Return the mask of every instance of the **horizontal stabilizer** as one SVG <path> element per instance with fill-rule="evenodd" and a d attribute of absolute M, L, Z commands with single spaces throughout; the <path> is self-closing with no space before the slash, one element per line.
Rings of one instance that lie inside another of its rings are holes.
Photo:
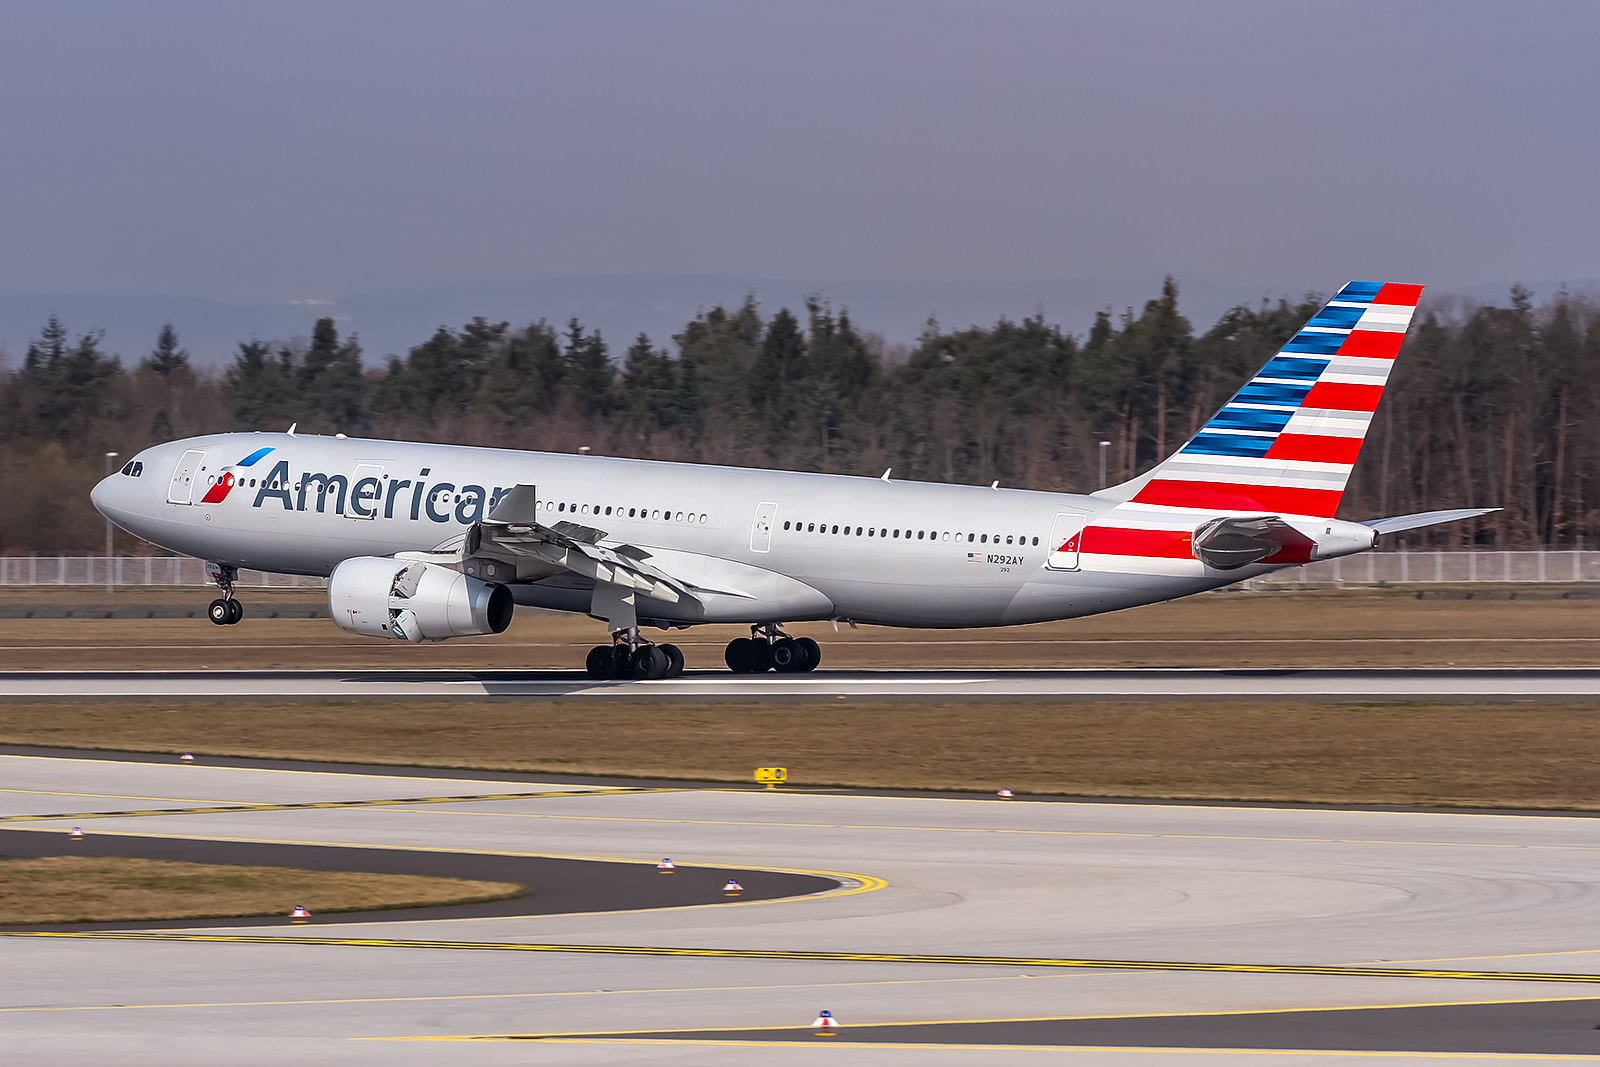
<path fill-rule="evenodd" d="M 1498 508 L 1472 508 L 1467 509 L 1441 510 L 1365 521 L 1360 523 L 1382 534 L 1388 534 L 1481 516 L 1502 510 Z"/>

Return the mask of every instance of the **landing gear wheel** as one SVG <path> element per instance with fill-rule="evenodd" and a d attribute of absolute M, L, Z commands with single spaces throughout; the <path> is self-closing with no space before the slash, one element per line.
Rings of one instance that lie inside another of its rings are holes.
<path fill-rule="evenodd" d="M 228 613 L 228 617 L 226 621 L 228 625 L 236 624 L 242 620 L 244 616 L 244 610 L 242 605 L 239 601 L 230 598 L 226 601 Z"/>
<path fill-rule="evenodd" d="M 793 673 L 804 669 L 805 657 L 792 638 L 784 637 L 769 645 L 773 668 L 780 673 Z"/>
<path fill-rule="evenodd" d="M 589 677 L 596 679 L 613 679 L 616 675 L 616 658 L 613 646 L 609 645 L 597 645 L 591 649 L 586 660 L 586 671 Z"/>
<path fill-rule="evenodd" d="M 227 625 L 231 619 L 231 613 L 228 607 L 229 601 L 219 598 L 212 601 L 208 609 L 208 616 L 215 625 Z"/>
<path fill-rule="evenodd" d="M 773 669 L 774 663 L 772 645 L 764 640 L 757 639 L 752 641 L 753 647 L 751 662 L 751 673 L 764 673 Z"/>
<path fill-rule="evenodd" d="M 795 640 L 796 647 L 804 654 L 804 663 L 799 670 L 806 672 L 814 671 L 821 662 L 821 652 L 819 644 L 809 637 L 802 637 Z"/>
<path fill-rule="evenodd" d="M 658 680 L 665 676 L 669 666 L 669 659 L 666 653 L 656 646 L 646 645 L 634 650 L 632 657 L 632 671 L 634 678 L 642 680 Z"/>
<path fill-rule="evenodd" d="M 727 645 L 725 652 L 725 661 L 731 672 L 743 674 L 753 673 L 755 669 L 754 662 L 756 642 L 749 638 L 736 638 Z"/>
<path fill-rule="evenodd" d="M 657 647 L 668 657 L 668 667 L 664 677 L 671 678 L 679 677 L 683 673 L 685 666 L 685 658 L 678 646 L 671 644 L 663 644 Z"/>

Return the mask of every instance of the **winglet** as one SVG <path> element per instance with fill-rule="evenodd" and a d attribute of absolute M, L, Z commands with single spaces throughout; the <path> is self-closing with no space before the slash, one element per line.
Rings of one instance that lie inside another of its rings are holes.
<path fill-rule="evenodd" d="M 531 524 L 536 522 L 536 511 L 537 491 L 536 486 L 528 484 L 517 484 L 494 505 L 487 517 L 487 521 L 498 524 Z"/>

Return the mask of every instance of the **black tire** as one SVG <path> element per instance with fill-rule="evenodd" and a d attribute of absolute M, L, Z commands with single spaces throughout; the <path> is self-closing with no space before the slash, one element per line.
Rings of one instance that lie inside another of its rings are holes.
<path fill-rule="evenodd" d="M 613 646 L 607 645 L 597 645 L 592 648 L 586 659 L 586 671 L 589 677 L 596 679 L 612 679 L 616 673 L 615 658 Z"/>
<path fill-rule="evenodd" d="M 670 643 L 658 646 L 667 656 L 669 662 L 665 677 L 672 678 L 678 677 L 683 673 L 685 666 L 685 657 L 679 647 Z"/>
<path fill-rule="evenodd" d="M 754 658 L 755 642 L 749 638 L 736 638 L 727 645 L 725 652 L 725 662 L 732 672 L 742 674 L 754 672 Z"/>
<path fill-rule="evenodd" d="M 784 637 L 770 645 L 773 669 L 781 673 L 794 673 L 804 669 L 805 657 L 793 639 Z"/>
<path fill-rule="evenodd" d="M 752 673 L 764 673 L 773 669 L 774 665 L 772 645 L 764 640 L 752 640 L 752 646 L 751 669 Z"/>
<path fill-rule="evenodd" d="M 805 659 L 804 664 L 800 669 L 805 672 L 815 671 L 821 661 L 821 651 L 818 643 L 809 637 L 797 638 L 795 643 L 804 655 Z"/>
<path fill-rule="evenodd" d="M 232 613 L 228 607 L 229 601 L 219 598 L 212 601 L 208 608 L 208 616 L 211 622 L 217 625 L 227 625 L 231 620 Z"/>
<path fill-rule="evenodd" d="M 238 624 L 244 617 L 244 609 L 242 605 L 239 601 L 230 598 L 227 601 L 229 616 L 227 620 L 228 625 Z"/>
<path fill-rule="evenodd" d="M 632 673 L 635 678 L 641 680 L 659 680 L 665 676 L 669 663 L 667 654 L 654 644 L 637 648 L 632 655 Z"/>

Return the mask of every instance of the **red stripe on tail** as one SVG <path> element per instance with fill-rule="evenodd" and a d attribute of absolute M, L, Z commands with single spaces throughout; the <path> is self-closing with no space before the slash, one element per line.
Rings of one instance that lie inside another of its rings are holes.
<path fill-rule="evenodd" d="M 1329 409 L 1374 412 L 1383 393 L 1383 386 L 1336 382 L 1318 381 L 1301 402 L 1302 409 Z"/>
<path fill-rule="evenodd" d="M 1375 305 L 1400 305 L 1416 307 L 1424 286 L 1419 284 L 1385 283 L 1370 302 Z"/>
<path fill-rule="evenodd" d="M 1133 502 L 1161 506 L 1183 507 L 1219 511 L 1267 512 L 1324 517 L 1331 517 L 1337 509 L 1343 491 L 1288 486 L 1169 480 L 1158 480 L 1150 482 L 1133 497 Z"/>
<path fill-rule="evenodd" d="M 1341 345 L 1337 355 L 1351 357 L 1395 359 L 1405 336 L 1402 332 L 1394 332 L 1353 330 Z"/>
<path fill-rule="evenodd" d="M 1354 464 L 1362 444 L 1362 438 L 1302 434 L 1280 433 L 1264 456 L 1268 459 L 1345 464 Z"/>

